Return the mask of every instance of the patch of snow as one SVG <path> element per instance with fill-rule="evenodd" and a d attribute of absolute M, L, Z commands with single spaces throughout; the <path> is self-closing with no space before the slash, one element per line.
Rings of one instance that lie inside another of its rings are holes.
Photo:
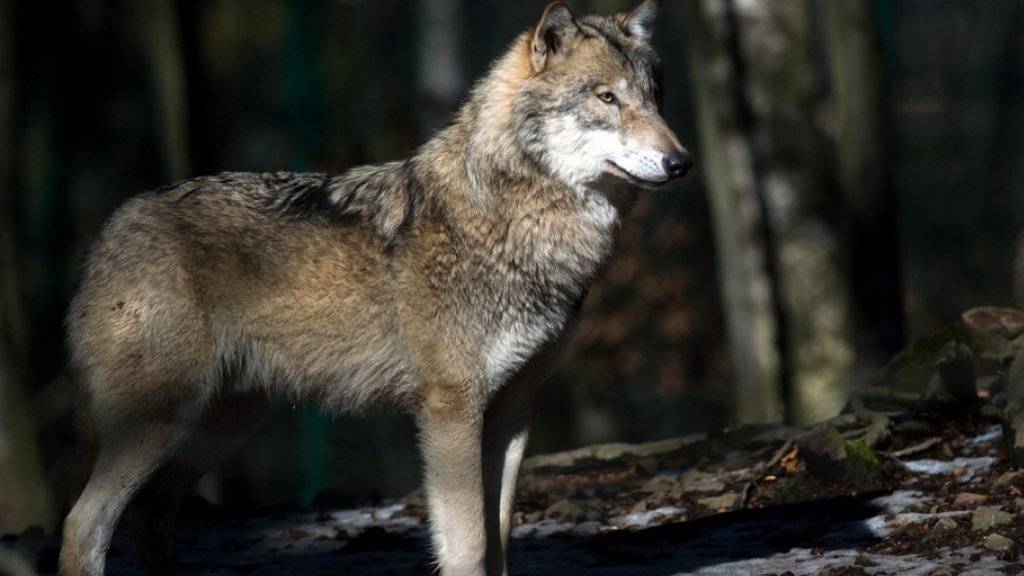
<path fill-rule="evenodd" d="M 989 562 L 985 559 L 975 562 L 969 562 L 969 556 L 960 552 L 944 552 L 936 558 L 927 558 L 915 555 L 895 556 L 864 554 L 846 550 L 829 551 L 818 555 L 807 549 L 794 549 L 789 552 L 761 558 L 717 564 L 703 567 L 694 571 L 677 572 L 672 576 L 727 576 L 789 573 L 795 576 L 816 576 L 828 568 L 855 567 L 859 558 L 871 565 L 868 573 L 876 575 L 929 576 L 941 567 L 950 568 L 954 566 L 970 563 L 972 569 L 955 573 L 961 576 L 1002 576 L 1006 573 L 999 570 L 1007 568 L 1007 564 L 1001 561 Z M 634 575 L 663 574 L 654 570 L 629 572 Z"/>
<path fill-rule="evenodd" d="M 886 496 L 879 497 L 872 500 L 873 504 L 883 507 L 891 514 L 901 514 L 915 505 L 932 500 L 919 491 L 900 490 L 892 493 Z"/>
<path fill-rule="evenodd" d="M 944 461 L 929 459 L 924 459 L 904 462 L 904 467 L 913 472 L 931 475 L 939 475 L 952 474 L 955 470 L 962 469 L 964 473 L 957 479 L 961 482 L 968 482 L 979 472 L 990 468 L 997 460 L 992 457 L 980 457 L 976 458 L 958 458 L 948 461 Z"/>
<path fill-rule="evenodd" d="M 617 516 L 609 519 L 609 523 L 614 526 L 622 528 L 639 528 L 651 526 L 657 521 L 661 521 L 685 514 L 685 509 L 678 508 L 674 506 L 667 506 L 643 512 L 638 512 Z"/>
<path fill-rule="evenodd" d="M 995 442 L 1001 440 L 1003 436 L 1002 425 L 993 425 L 986 430 L 983 434 L 967 440 L 965 443 L 966 446 L 973 447 L 977 446 L 978 444 Z"/>
<path fill-rule="evenodd" d="M 546 538 L 552 535 L 571 531 L 578 526 L 573 523 L 563 522 L 553 519 L 546 519 L 538 522 L 521 524 L 512 528 L 510 534 L 511 538 Z"/>
<path fill-rule="evenodd" d="M 260 537 L 271 541 L 278 540 L 287 541 L 289 532 L 306 532 L 310 538 L 332 538 L 340 529 L 350 537 L 357 536 L 369 528 L 380 528 L 392 533 L 403 533 L 423 527 L 423 523 L 414 517 L 395 516 L 405 508 L 405 504 L 397 503 L 386 506 L 333 511 L 326 522 L 311 513 L 302 513 L 295 516 L 292 524 L 282 527 L 280 522 L 276 522 L 265 519 L 257 519 L 252 522 L 262 528 L 255 531 Z"/>
<path fill-rule="evenodd" d="M 916 491 L 900 490 L 889 495 L 873 499 L 872 503 L 883 509 L 884 513 L 864 520 L 865 526 L 876 536 L 882 538 L 887 536 L 891 533 L 893 528 L 917 523 L 928 522 L 944 517 L 962 518 L 971 515 L 966 511 L 954 511 L 935 513 L 908 512 L 914 507 L 931 502 L 934 499 Z"/>

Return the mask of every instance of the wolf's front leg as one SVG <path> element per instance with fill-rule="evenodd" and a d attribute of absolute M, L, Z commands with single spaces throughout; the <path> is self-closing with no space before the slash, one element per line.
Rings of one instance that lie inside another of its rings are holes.
<path fill-rule="evenodd" d="M 467 400 L 456 390 L 444 387 L 433 387 L 429 392 L 419 415 L 421 442 L 425 471 L 424 480 L 429 509 L 434 548 L 441 576 L 489 576 L 486 571 L 487 539 L 484 517 L 484 501 L 481 457 L 483 408 Z"/>
<path fill-rule="evenodd" d="M 483 462 L 485 505 L 485 518 L 488 540 L 487 566 L 489 575 L 507 575 L 506 558 L 518 475 L 528 437 L 528 431 L 539 389 L 538 381 L 530 379 L 522 379 L 513 381 L 500 390 L 492 400 L 485 414 L 483 434 Z"/>

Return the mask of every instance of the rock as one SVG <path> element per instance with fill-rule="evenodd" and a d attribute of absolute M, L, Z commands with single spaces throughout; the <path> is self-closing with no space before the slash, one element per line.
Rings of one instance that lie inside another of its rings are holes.
<path fill-rule="evenodd" d="M 979 307 L 968 310 L 961 317 L 962 324 L 970 336 L 975 353 L 980 359 L 994 361 L 1000 363 L 1008 361 L 1013 358 L 1017 350 L 1015 340 L 1024 334 L 1024 311 L 1009 308 L 989 307 Z"/>
<path fill-rule="evenodd" d="M 1016 559 L 1020 554 L 1020 547 L 1015 541 L 1002 535 L 997 533 L 993 533 L 986 537 L 982 544 L 985 548 L 999 553 L 1001 558 L 1008 561 Z"/>
<path fill-rule="evenodd" d="M 987 496 L 979 494 L 965 492 L 957 494 L 952 505 L 959 507 L 968 506 L 973 507 L 984 503 L 988 498 Z"/>
<path fill-rule="evenodd" d="M 796 439 L 801 459 L 806 463 L 807 472 L 816 478 L 827 483 L 836 483 L 851 484 L 864 487 L 872 485 L 882 472 L 882 465 L 876 454 L 861 441 L 846 441 L 832 425 L 824 422 Z"/>
<path fill-rule="evenodd" d="M 560 500 L 546 509 L 544 512 L 544 517 L 568 522 L 578 522 L 584 518 L 585 514 L 582 508 L 569 500 Z"/>
<path fill-rule="evenodd" d="M 926 392 L 930 380 L 936 371 L 936 366 L 944 346 L 951 341 L 967 343 L 971 342 L 971 338 L 964 327 L 963 322 L 957 322 L 940 328 L 914 341 L 889 362 L 873 383 L 907 394 L 920 395 Z M 894 405 L 890 402 L 880 401 L 879 406 Z M 895 403 L 897 407 L 905 403 Z"/>
<path fill-rule="evenodd" d="M 732 510 L 740 503 L 741 499 L 740 494 L 730 493 L 718 496 L 701 498 L 697 501 L 700 505 L 713 510 Z"/>
<path fill-rule="evenodd" d="M 924 501 L 915 501 L 908 506 L 908 511 L 915 513 L 929 513 L 930 507 L 928 503 Z"/>
<path fill-rule="evenodd" d="M 645 512 L 649 509 L 646 501 L 640 501 L 631 508 L 630 511 L 632 513 L 638 513 Z"/>
<path fill-rule="evenodd" d="M 701 472 L 697 470 L 688 470 L 679 477 L 679 484 L 683 493 L 706 493 L 719 492 L 725 489 L 725 484 L 714 475 Z"/>
<path fill-rule="evenodd" d="M 982 415 L 990 418 L 995 417 L 999 417 L 1003 415 L 1003 410 L 999 407 L 995 405 L 991 404 L 986 404 L 982 406 L 980 411 Z"/>
<path fill-rule="evenodd" d="M 1014 501 L 1014 507 L 1018 512 L 1023 513 L 1024 513 L 1024 498 L 1016 498 Z"/>
<path fill-rule="evenodd" d="M 643 485 L 640 489 L 640 491 L 649 493 L 657 497 L 663 497 L 668 496 L 674 492 L 680 492 L 680 486 L 676 479 L 668 476 L 655 476 Z"/>
<path fill-rule="evenodd" d="M 534 456 L 525 460 L 523 464 L 523 470 L 531 470 L 553 468 L 573 468 L 581 463 L 592 462 L 610 463 L 630 459 L 642 460 L 657 456 L 659 457 L 679 451 L 687 446 L 706 439 L 707 434 L 694 434 L 677 438 L 638 444 L 614 443 L 593 445 L 573 450 L 551 454 Z"/>
<path fill-rule="evenodd" d="M 818 576 L 869 576 L 869 573 L 863 568 L 859 566 L 833 566 L 831 567 L 827 567 L 822 571 L 818 573 Z"/>
<path fill-rule="evenodd" d="M 953 531 L 958 528 L 958 524 L 955 519 L 947 516 L 946 517 L 942 517 L 937 520 L 934 526 L 935 529 L 945 531 Z"/>
<path fill-rule="evenodd" d="M 1024 482 L 1024 471 L 1008 471 L 995 480 L 993 484 L 993 488 L 1003 488 Z"/>
<path fill-rule="evenodd" d="M 978 402 L 974 357 L 970 348 L 965 344 L 955 341 L 950 341 L 945 344 L 941 350 L 936 365 L 937 372 L 929 386 L 928 397 L 942 401 L 955 401 L 973 403 Z"/>
<path fill-rule="evenodd" d="M 1005 405 L 1006 377 L 1005 370 L 999 370 L 995 372 L 988 371 L 979 373 L 976 381 L 976 385 L 980 397 L 987 395 L 990 402 L 998 406 Z"/>
<path fill-rule="evenodd" d="M 1018 354 L 1014 359 L 1009 367 L 1007 379 L 1007 403 L 1004 413 L 1005 436 L 1009 439 L 1011 460 L 1018 466 L 1024 466 L 1024 354 Z"/>
<path fill-rule="evenodd" d="M 986 531 L 1004 525 L 1008 524 L 1014 519 L 1012 515 L 992 507 L 980 507 L 974 513 L 971 520 L 972 524 L 972 530 L 977 531 Z"/>

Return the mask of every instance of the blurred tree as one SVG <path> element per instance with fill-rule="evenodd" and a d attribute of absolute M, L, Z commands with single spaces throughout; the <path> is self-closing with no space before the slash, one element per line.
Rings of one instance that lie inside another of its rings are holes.
<path fill-rule="evenodd" d="M 742 421 L 784 418 L 795 423 L 815 422 L 836 414 L 846 402 L 853 351 L 849 285 L 833 165 L 834 136 L 827 121 L 831 103 L 820 57 L 813 0 L 780 3 L 724 0 L 692 0 L 693 73 L 697 78 L 702 151 L 717 231 L 728 329 L 737 380 L 737 418 Z"/>
<path fill-rule="evenodd" d="M 692 77 L 694 81 L 702 174 L 709 194 L 717 249 L 726 328 L 736 385 L 735 419 L 740 422 L 780 420 L 784 415 L 781 359 L 774 342 L 779 331 L 774 292 L 758 203 L 759 193 L 753 152 L 737 100 L 741 79 L 734 61 L 732 24 L 726 17 L 726 3 L 722 0 L 692 0 L 687 3 Z"/>
<path fill-rule="evenodd" d="M 837 131 L 836 135 L 839 179 L 849 237 L 854 315 L 858 324 L 856 382 L 878 369 L 903 347 L 905 334 L 893 171 L 894 139 L 881 24 L 876 3 L 826 0 L 828 53 L 835 100 Z"/>
<path fill-rule="evenodd" d="M 79 96 L 75 88 L 86 85 L 87 68 L 81 60 L 82 54 L 74 49 L 80 39 L 79 16 L 75 6 L 52 12 L 40 3 L 18 2 L 18 25 L 46 30 L 45 34 L 18 35 L 18 65 L 24 90 L 19 91 L 19 167 L 16 184 L 19 189 L 19 217 L 15 229 L 20 235 L 24 269 L 23 285 L 32 289 L 24 291 L 27 313 L 31 320 L 29 336 L 29 363 L 33 385 L 38 386 L 50 381 L 62 368 L 62 362 L 54 362 L 63 346 L 63 303 L 67 302 L 71 271 L 67 253 L 69 232 L 67 208 L 68 204 L 69 152 L 85 115 L 76 114 Z"/>
<path fill-rule="evenodd" d="M 896 158 L 901 243 L 908 331 L 922 335 L 958 318 L 965 308 L 982 305 L 1009 303 L 1013 239 L 1024 225 L 1024 7 L 1019 0 L 992 0 L 984 2 L 933 0 L 927 3 L 893 2 L 892 51 L 887 60 L 893 86 L 894 127 L 898 130 Z"/>
<path fill-rule="evenodd" d="M 37 430 L 26 389 L 28 339 L 19 280 L 20 276 L 16 248 L 14 206 L 14 153 L 15 147 L 14 120 L 16 82 L 13 33 L 15 20 L 13 1 L 0 0 L 0 513 L 0 533 L 17 532 L 34 523 L 52 529 L 53 515 L 48 491 L 41 466 Z"/>
<path fill-rule="evenodd" d="M 1024 309 L 1024 233 L 1020 233 L 1017 240 L 1015 258 L 1013 268 L 1014 273 L 1013 284 L 1016 305 Z"/>
<path fill-rule="evenodd" d="M 204 18 L 211 4 L 198 0 L 177 0 L 175 18 L 178 25 L 178 42 L 180 42 L 180 63 L 185 102 L 183 109 L 185 126 L 184 131 L 187 137 L 187 160 L 192 174 L 209 174 L 218 171 L 218 160 L 215 156 L 216 141 L 211 126 L 216 120 L 210 105 L 209 73 L 203 55 L 202 44 L 204 40 L 210 43 L 213 29 L 204 36 Z"/>
<path fill-rule="evenodd" d="M 158 119 L 155 123 L 158 129 L 164 177 L 170 180 L 177 180 L 185 177 L 191 173 L 188 130 L 189 126 L 188 94 L 184 61 L 184 51 L 177 11 L 173 0 L 145 0 L 143 4 L 146 35 L 153 100 Z"/>
<path fill-rule="evenodd" d="M 464 68 L 462 54 L 462 0 L 417 0 L 418 43 L 417 58 L 419 103 L 418 118 L 421 134 L 427 137 L 445 126 L 464 94 Z"/>

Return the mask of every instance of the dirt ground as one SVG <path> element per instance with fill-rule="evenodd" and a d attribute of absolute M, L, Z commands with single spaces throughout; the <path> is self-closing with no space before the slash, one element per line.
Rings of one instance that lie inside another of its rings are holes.
<path fill-rule="evenodd" d="M 1019 555 L 1024 536 L 1024 473 L 1012 471 L 1003 444 L 1003 430 L 997 411 L 983 405 L 967 409 L 931 406 L 888 413 L 883 440 L 870 439 L 872 416 L 845 415 L 806 431 L 776 426 L 754 427 L 638 445 L 611 444 L 529 459 L 523 469 L 510 558 L 510 574 L 690 575 L 821 576 L 890 575 L 1024 575 Z M 431 575 L 422 495 L 416 492 L 402 499 L 346 510 L 282 507 L 239 517 L 193 500 L 177 534 L 183 574 L 313 574 Z M 35 531 L 2 538 L 5 549 L 16 551 L 37 574 L 51 574 L 55 569 L 58 542 Z M 119 535 L 108 559 L 108 575 L 137 575 L 128 544 Z"/>

